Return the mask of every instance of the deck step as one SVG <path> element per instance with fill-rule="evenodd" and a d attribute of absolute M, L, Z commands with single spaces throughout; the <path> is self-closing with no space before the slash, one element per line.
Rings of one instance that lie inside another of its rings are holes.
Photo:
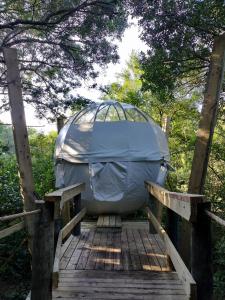
<path fill-rule="evenodd" d="M 122 226 L 121 217 L 118 215 L 101 215 L 98 217 L 97 226 L 99 228 L 121 228 Z"/>

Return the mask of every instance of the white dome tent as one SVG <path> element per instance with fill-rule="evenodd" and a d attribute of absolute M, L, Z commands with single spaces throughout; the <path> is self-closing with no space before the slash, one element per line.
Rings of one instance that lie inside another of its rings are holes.
<path fill-rule="evenodd" d="M 169 152 L 166 138 L 164 133 L 159 126 L 154 123 L 147 115 L 132 105 L 113 101 L 107 101 L 93 103 L 72 117 L 61 130 L 56 142 L 55 156 L 56 164 L 55 172 L 56 174 L 56 186 L 60 188 L 80 182 L 86 182 L 86 189 L 82 196 L 82 205 L 86 207 L 89 214 L 94 214 L 113 213 L 124 214 L 132 212 L 140 208 L 145 205 L 148 199 L 148 194 L 144 186 L 144 181 L 147 180 L 163 184 L 166 175 L 165 170 L 162 165 L 166 166 L 169 161 Z"/>

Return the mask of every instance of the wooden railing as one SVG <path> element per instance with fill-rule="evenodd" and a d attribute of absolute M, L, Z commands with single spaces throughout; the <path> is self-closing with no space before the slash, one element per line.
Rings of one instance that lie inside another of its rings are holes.
<path fill-rule="evenodd" d="M 190 299 L 196 299 L 200 300 L 205 299 L 209 300 L 212 299 L 212 276 L 211 233 L 211 224 L 206 212 L 207 210 L 211 215 L 210 208 L 210 203 L 206 201 L 203 195 L 197 195 L 171 192 L 152 182 L 145 182 L 147 188 L 150 194 L 150 205 L 151 209 L 147 207 L 147 214 L 151 223 L 155 229 L 161 236 L 165 243 L 167 250 L 180 279 L 183 283 L 186 292 Z M 181 259 L 182 254 L 180 253 L 177 241 L 179 237 L 177 230 L 178 228 L 176 223 L 177 219 L 177 215 L 183 218 L 190 223 L 191 229 L 191 245 L 187 245 L 187 247 L 191 247 L 191 274 Z M 165 231 L 161 224 L 161 213 L 158 215 L 159 208 L 159 204 L 166 208 L 167 222 Z"/>
<path fill-rule="evenodd" d="M 80 223 L 86 212 L 85 208 L 81 209 L 81 193 L 85 188 L 85 184 L 80 183 L 53 192 L 46 195 L 44 199 L 46 201 L 41 200 L 35 201 L 36 205 L 36 209 L 33 211 L 25 212 L 8 216 L 0 217 L 0 221 L 6 221 L 20 218 L 24 218 L 36 215 L 35 220 L 35 231 L 33 239 L 32 256 L 32 276 L 31 291 L 27 299 L 36 300 L 52 300 L 52 287 L 57 286 L 58 279 L 59 263 L 62 251 L 61 252 L 62 243 L 67 238 L 69 234 L 78 235 L 80 234 Z M 26 227 L 24 220 L 16 224 L 0 231 L 0 239 L 10 235 Z M 74 203 L 73 211 L 74 217 L 61 228 L 65 220 L 62 220 L 63 210 L 64 206 L 72 200 Z"/>
<path fill-rule="evenodd" d="M 50 201 L 55 203 L 55 217 L 57 221 L 61 223 L 60 220 L 60 216 L 65 219 L 61 222 L 66 225 L 56 233 L 55 231 L 55 240 L 57 241 L 54 261 L 53 270 L 52 282 L 53 288 L 58 287 L 58 283 L 60 262 L 61 257 L 63 252 L 62 249 L 62 243 L 72 232 L 75 236 L 80 234 L 81 229 L 80 222 L 86 213 L 86 208 L 81 209 L 81 191 L 83 191 L 86 185 L 83 184 L 76 184 L 76 185 L 66 188 L 58 190 L 46 195 L 45 198 L 46 201 Z M 66 215 L 63 215 L 64 210 L 63 209 L 66 204 L 69 209 L 68 201 L 73 201 L 74 217 L 66 223 L 69 214 L 70 217 L 70 210 Z"/>
<path fill-rule="evenodd" d="M 0 231 L 0 239 L 4 238 L 12 234 L 25 228 L 25 224 L 24 220 L 22 221 L 17 223 Z M 7 216 L 0 217 L 0 222 L 13 220 L 20 218 L 24 218 L 35 214 L 38 214 L 42 211 L 39 209 L 36 210 L 27 212 L 24 212 Z"/>

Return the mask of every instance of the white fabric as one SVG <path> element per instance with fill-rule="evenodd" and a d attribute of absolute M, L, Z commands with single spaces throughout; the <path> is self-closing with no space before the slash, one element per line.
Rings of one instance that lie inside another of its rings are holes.
<path fill-rule="evenodd" d="M 146 205 L 149 197 L 147 190 L 144 185 L 145 180 L 156 182 L 159 175 L 161 164 L 160 162 L 112 162 L 85 164 L 70 163 L 70 162 L 63 161 L 57 163 L 56 174 L 56 186 L 59 187 L 68 186 L 80 182 L 84 182 L 86 186 L 85 191 L 81 194 L 82 200 L 82 205 L 86 207 L 88 214 L 97 214 L 112 213 L 125 214 L 130 213 Z M 160 175 L 162 185 L 166 175 L 164 174 L 164 179 Z"/>
<path fill-rule="evenodd" d="M 62 129 L 57 140 L 56 144 L 55 159 L 63 159 L 67 161 L 81 163 L 96 162 L 119 161 L 155 161 L 164 160 L 169 161 L 169 153 L 166 138 L 160 127 L 153 123 L 147 122 L 138 122 L 121 121 L 117 122 L 99 122 L 80 124 L 71 124 Z"/>

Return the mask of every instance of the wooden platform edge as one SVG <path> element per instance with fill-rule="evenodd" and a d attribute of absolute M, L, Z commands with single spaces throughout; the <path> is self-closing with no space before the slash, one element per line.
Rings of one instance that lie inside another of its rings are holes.
<path fill-rule="evenodd" d="M 121 228 L 122 226 L 121 216 L 117 215 L 100 215 L 98 218 L 97 223 L 97 227 L 100 228 Z"/>
<path fill-rule="evenodd" d="M 182 283 L 183 283 L 184 289 L 189 299 L 193 300 L 197 300 L 197 287 L 196 283 L 191 274 L 184 263 L 176 249 L 169 237 L 163 228 L 159 223 L 148 207 L 146 207 L 146 211 L 149 219 L 152 224 L 156 230 L 163 240 L 165 244 L 167 251 L 167 252 L 170 257 L 178 276 Z"/>

